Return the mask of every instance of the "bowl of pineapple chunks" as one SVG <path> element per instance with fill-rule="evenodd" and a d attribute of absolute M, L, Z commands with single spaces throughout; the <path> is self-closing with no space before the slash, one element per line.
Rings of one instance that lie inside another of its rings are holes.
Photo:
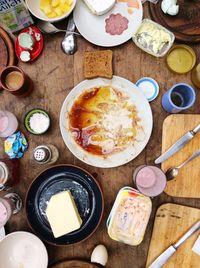
<path fill-rule="evenodd" d="M 54 22 L 59 21 L 67 17 L 71 13 L 75 6 L 76 2 L 76 0 L 26 0 L 26 3 L 29 10 L 34 16 L 41 20 L 50 22 Z"/>

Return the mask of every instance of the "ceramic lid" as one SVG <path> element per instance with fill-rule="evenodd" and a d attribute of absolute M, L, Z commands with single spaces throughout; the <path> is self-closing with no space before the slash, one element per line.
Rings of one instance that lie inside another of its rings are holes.
<path fill-rule="evenodd" d="M 141 90 L 149 102 L 153 101 L 158 95 L 159 93 L 159 86 L 157 82 L 153 79 L 149 77 L 143 77 L 136 82 L 136 86 Z"/>

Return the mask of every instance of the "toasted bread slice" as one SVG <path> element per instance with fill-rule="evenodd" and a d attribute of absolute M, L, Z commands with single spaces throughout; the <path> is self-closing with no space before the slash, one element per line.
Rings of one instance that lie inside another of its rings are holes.
<path fill-rule="evenodd" d="M 113 75 L 112 64 L 112 51 L 110 50 L 101 50 L 99 51 L 92 51 L 88 52 L 86 51 L 84 55 L 84 74 L 85 78 L 90 79 L 98 77 L 110 78 L 111 79 Z"/>

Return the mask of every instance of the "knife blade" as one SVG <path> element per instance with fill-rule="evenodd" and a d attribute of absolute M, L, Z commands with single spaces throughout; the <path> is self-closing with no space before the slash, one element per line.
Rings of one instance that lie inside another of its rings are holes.
<path fill-rule="evenodd" d="M 195 136 L 195 134 L 199 132 L 200 130 L 200 124 L 193 128 L 195 129 L 189 131 L 185 134 L 179 139 L 166 151 L 160 156 L 155 160 L 155 164 L 159 164 L 165 161 L 166 160 L 182 148 Z"/>
<path fill-rule="evenodd" d="M 200 229 L 200 221 L 199 221 L 193 225 L 177 242 L 173 245 L 172 245 L 166 249 L 163 253 L 156 258 L 156 260 L 147 268 L 161 268 L 176 251 L 181 245 L 184 242 L 192 235 L 197 231 Z"/>

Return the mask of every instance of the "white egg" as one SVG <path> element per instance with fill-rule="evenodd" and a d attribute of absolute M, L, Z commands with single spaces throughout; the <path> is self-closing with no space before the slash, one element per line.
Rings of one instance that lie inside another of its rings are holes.
<path fill-rule="evenodd" d="M 105 266 L 108 260 L 108 253 L 106 247 L 103 245 L 99 245 L 95 247 L 91 255 L 91 262 L 93 263 L 97 263 L 103 265 L 101 266 Z"/>

